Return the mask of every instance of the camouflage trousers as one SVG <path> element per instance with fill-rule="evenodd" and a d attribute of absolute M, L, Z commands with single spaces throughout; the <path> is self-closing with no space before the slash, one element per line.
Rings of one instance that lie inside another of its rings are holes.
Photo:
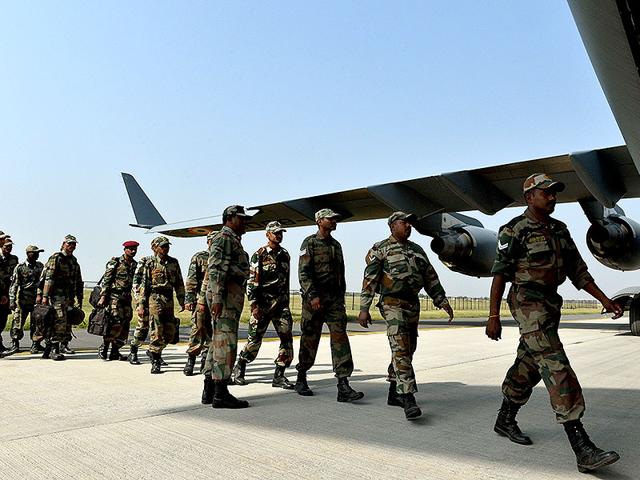
<path fill-rule="evenodd" d="M 415 373 L 411 363 L 417 346 L 420 303 L 398 302 L 389 301 L 380 305 L 380 312 L 386 322 L 388 339 L 391 351 L 391 361 L 388 368 L 388 381 L 396 381 L 396 393 L 403 394 L 417 392 Z"/>
<path fill-rule="evenodd" d="M 314 365 L 318 347 L 322 332 L 323 323 L 326 323 L 329 328 L 333 370 L 337 378 L 345 378 L 350 376 L 354 369 L 349 340 L 346 331 L 347 317 L 343 298 L 335 297 L 329 297 L 321 300 L 322 309 L 313 311 L 308 301 L 303 301 L 301 320 L 301 335 L 298 362 L 296 369 L 300 372 L 306 372 Z"/>
<path fill-rule="evenodd" d="M 161 353 L 168 343 L 172 341 L 174 337 L 176 327 L 174 309 L 173 294 L 167 295 L 156 293 L 151 293 L 149 300 L 150 340 L 148 350 L 153 353 Z"/>
<path fill-rule="evenodd" d="M 288 308 L 279 308 L 277 310 L 263 314 L 262 318 L 259 320 L 252 315 L 249 321 L 248 336 L 247 343 L 239 356 L 249 363 L 255 360 L 260 348 L 265 334 L 269 324 L 272 322 L 280 340 L 280 347 L 274 363 L 278 366 L 288 368 L 293 359 L 292 317 Z"/>
<path fill-rule="evenodd" d="M 149 331 L 149 327 L 150 323 L 148 309 L 145 309 L 145 314 L 143 318 L 137 317 L 137 322 L 135 330 L 134 329 L 133 337 L 130 343 L 131 346 L 139 346 L 147 339 Z"/>
<path fill-rule="evenodd" d="M 111 316 L 111 324 L 108 334 L 103 337 L 104 343 L 113 343 L 114 347 L 121 348 L 126 342 L 128 337 L 129 329 L 133 314 L 131 295 L 118 295 L 112 294 L 109 304 L 109 309 Z"/>
<path fill-rule="evenodd" d="M 20 341 L 24 336 L 24 327 L 27 318 L 33 311 L 34 307 L 33 303 L 24 304 L 22 303 L 18 303 L 18 308 L 13 313 L 13 319 L 11 331 L 11 339 Z M 30 337 L 33 341 L 34 337 L 35 326 L 33 321 L 30 321 Z"/>
<path fill-rule="evenodd" d="M 205 305 L 205 312 L 198 312 L 198 306 L 196 305 L 195 309 L 192 313 L 191 318 L 191 329 L 187 351 L 187 354 L 196 356 L 201 353 L 205 354 L 209 348 L 209 346 L 213 332 L 212 319 L 209 308 Z"/>
<path fill-rule="evenodd" d="M 228 380 L 231 376 L 237 352 L 237 339 L 239 322 L 244 303 L 245 288 L 235 283 L 229 283 L 222 304 L 222 312 L 219 318 L 213 320 L 213 332 L 212 345 L 208 350 L 203 374 L 206 376 L 210 375 L 214 380 Z M 212 298 L 211 293 L 207 291 L 207 302 L 211 310 L 212 304 Z"/>
<path fill-rule="evenodd" d="M 551 406 L 555 413 L 557 422 L 562 423 L 579 419 L 584 415 L 585 403 L 578 379 L 570 364 L 558 334 L 560 312 L 559 308 L 555 310 L 547 310 L 543 316 L 544 322 L 539 322 L 537 330 L 521 333 L 516 359 L 512 367 L 508 371 L 502 386 L 502 391 L 506 398 L 520 405 L 527 403 L 534 386 L 543 381 L 549 393 Z M 519 325 L 525 324 L 525 330 L 529 330 L 532 322 L 528 311 L 537 311 L 534 305 L 528 305 L 524 308 L 516 302 L 509 301 L 512 313 Z M 544 304 L 538 304 L 539 309 L 544 309 Z"/>
<path fill-rule="evenodd" d="M 55 319 L 52 327 L 44 334 L 47 341 L 55 343 L 64 342 L 68 342 L 72 339 L 71 332 L 72 325 L 67 323 L 67 309 L 70 304 L 67 298 L 63 296 L 54 296 L 49 299 L 51 305 L 54 309 L 55 315 Z"/>

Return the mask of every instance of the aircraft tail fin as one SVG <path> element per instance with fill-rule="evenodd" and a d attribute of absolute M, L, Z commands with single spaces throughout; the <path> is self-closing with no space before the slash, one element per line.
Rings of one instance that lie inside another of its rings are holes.
<path fill-rule="evenodd" d="M 132 175 L 127 173 L 121 172 L 134 214 L 136 218 L 137 224 L 130 224 L 133 226 L 148 229 L 160 225 L 166 224 L 166 222 L 149 198 Z"/>

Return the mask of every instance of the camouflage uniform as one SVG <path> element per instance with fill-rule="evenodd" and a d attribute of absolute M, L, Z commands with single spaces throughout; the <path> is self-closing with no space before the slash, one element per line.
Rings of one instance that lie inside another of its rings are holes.
<path fill-rule="evenodd" d="M 4 255 L 0 250 L 0 297 L 6 297 L 7 303 L 0 305 L 0 350 L 4 349 L 1 335 L 5 328 L 10 311 L 9 293 L 12 275 L 16 266 L 18 265 L 18 257 L 10 253 Z M 4 240 L 0 243 L 4 244 Z"/>
<path fill-rule="evenodd" d="M 145 308 L 145 313 L 143 318 L 137 317 L 137 324 L 133 334 L 133 337 L 130 343 L 131 346 L 137 347 L 146 340 L 149 332 L 149 315 L 148 308 Z M 133 278 L 132 285 L 133 294 L 137 303 L 140 299 L 140 291 L 143 279 L 145 267 L 154 257 L 152 256 L 148 256 L 140 259 L 136 267 Z"/>
<path fill-rule="evenodd" d="M 577 289 L 581 289 L 593 281 L 565 224 L 550 217 L 548 224 L 540 223 L 528 210 L 500 228 L 497 257 L 491 273 L 504 275 L 507 280 L 512 282 L 507 299 L 512 314 L 519 326 L 521 336 L 514 365 L 508 371 L 501 389 L 507 399 L 519 405 L 526 404 L 534 387 L 542 378 L 549 393 L 552 406 L 559 424 L 580 419 L 584 413 L 585 405 L 580 385 L 563 348 L 558 333 L 562 301 L 556 290 L 568 276 Z"/>
<path fill-rule="evenodd" d="M 44 298 L 49 298 L 50 304 L 54 309 L 56 318 L 52 329 L 45 333 L 45 337 L 53 343 L 64 342 L 69 342 L 71 338 L 72 325 L 67 323 L 67 308 L 73 306 L 75 301 L 81 305 L 83 298 L 83 283 L 80 266 L 75 256 L 66 254 L 61 251 L 53 254 L 46 263 L 42 274 L 38 292 Z"/>
<path fill-rule="evenodd" d="M 39 282 L 44 266 L 41 262 L 37 261 L 32 263 L 25 261 L 16 267 L 11 278 L 11 283 L 9 295 L 9 300 L 11 305 L 17 305 L 18 308 L 14 310 L 12 327 L 11 332 L 11 339 L 20 341 L 23 337 L 23 331 L 26 319 L 33 311 Z M 30 336 L 33 341 L 38 341 L 43 338 L 34 338 L 35 328 L 35 323 L 30 321 Z"/>
<path fill-rule="evenodd" d="M 184 305 L 185 297 L 184 283 L 178 260 L 167 255 L 163 261 L 158 255 L 154 255 L 144 266 L 142 283 L 140 289 L 138 305 L 149 309 L 150 333 L 149 353 L 160 354 L 167 344 L 172 341 L 177 327 L 175 320 L 173 297 L 174 291 L 180 305 Z"/>
<path fill-rule="evenodd" d="M 106 265 L 106 269 L 102 281 L 101 296 L 106 297 L 108 306 L 112 319 L 109 333 L 103 337 L 105 344 L 113 342 L 115 348 L 118 349 L 126 343 L 129 331 L 130 323 L 133 315 L 132 306 L 132 289 L 134 272 L 136 271 L 137 262 L 133 259 L 130 263 L 124 254 L 119 257 L 113 257 Z"/>
<path fill-rule="evenodd" d="M 293 359 L 292 319 L 289 307 L 290 255 L 282 246 L 276 252 L 267 246 L 263 246 L 252 255 L 250 266 L 250 274 L 247 286 L 247 297 L 252 307 L 256 305 L 262 310 L 262 317 L 259 321 L 252 315 L 249 322 L 248 342 L 239 356 L 250 364 L 257 356 L 265 333 L 270 322 L 272 322 L 280 339 L 280 348 L 274 364 L 283 367 L 289 367 Z"/>
<path fill-rule="evenodd" d="M 369 311 L 376 293 L 381 294 L 377 305 L 387 325 L 387 333 L 392 354 L 388 370 L 388 381 L 396 382 L 396 391 L 400 394 L 414 393 L 417 391 L 414 371 L 412 367 L 412 358 L 417 346 L 418 328 L 420 304 L 418 294 L 423 287 L 432 299 L 436 307 L 441 307 L 448 303 L 444 290 L 433 267 L 430 263 L 423 249 L 417 244 L 408 240 L 403 245 L 393 235 L 375 245 L 368 251 L 361 295 L 360 311 Z"/>
<path fill-rule="evenodd" d="M 300 373 L 305 373 L 314 365 L 318 346 L 321 337 L 323 323 L 327 323 L 330 333 L 330 346 L 332 355 L 333 371 L 339 379 L 349 377 L 353 370 L 353 364 L 350 346 L 346 330 L 347 321 L 344 297 L 346 288 L 344 260 L 340 243 L 331 236 L 323 239 L 317 233 L 305 238 L 301 246 L 299 262 L 299 281 L 303 298 L 301 321 L 301 335 L 299 355 L 299 362 L 296 368 Z M 321 309 L 317 311 L 312 310 L 310 300 L 320 297 Z"/>
<path fill-rule="evenodd" d="M 186 299 L 186 303 L 195 305 L 191 315 L 191 329 L 187 353 L 191 355 L 196 356 L 200 354 L 206 355 L 213 331 L 212 320 L 210 311 L 206 303 L 206 299 L 202 292 L 206 290 L 208 282 L 207 269 L 209 252 L 205 250 L 197 253 L 193 256 L 191 260 L 185 285 Z M 205 305 L 205 312 L 199 312 L 196 304 Z"/>
<path fill-rule="evenodd" d="M 214 304 L 222 303 L 222 313 L 218 319 L 214 319 L 213 326 L 213 348 L 209 349 L 203 374 L 217 381 L 224 380 L 229 380 L 237 352 L 237 335 L 240 317 L 243 309 L 246 283 L 249 275 L 249 259 L 241 244 L 241 237 L 234 232 L 231 228 L 225 225 L 213 238 L 209 248 L 208 269 L 209 280 L 206 289 L 206 297 L 210 310 Z"/>

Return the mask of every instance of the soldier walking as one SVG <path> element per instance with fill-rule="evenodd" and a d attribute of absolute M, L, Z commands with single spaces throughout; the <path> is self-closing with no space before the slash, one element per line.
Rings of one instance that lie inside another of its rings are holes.
<path fill-rule="evenodd" d="M 299 264 L 299 279 L 303 300 L 301 322 L 301 336 L 295 389 L 300 396 L 312 396 L 313 392 L 309 387 L 307 381 L 307 372 L 314 365 L 323 325 L 326 322 L 330 332 L 330 345 L 332 356 L 333 370 L 337 378 L 337 402 L 351 402 L 363 398 L 364 393 L 355 391 L 349 386 L 348 378 L 354 369 L 349 341 L 346 330 L 347 320 L 344 296 L 346 291 L 345 268 L 341 244 L 331 236 L 331 232 L 336 229 L 336 221 L 341 216 L 330 209 L 326 208 L 315 212 L 315 220 L 318 227 L 318 232 L 306 238 L 301 245 Z"/>
<path fill-rule="evenodd" d="M 47 331 L 45 340 L 46 344 L 42 358 L 50 358 L 57 361 L 66 359 L 62 353 L 76 353 L 68 348 L 68 340 L 71 336 L 72 325 L 67 322 L 67 309 L 72 307 L 77 303 L 78 307 L 82 309 L 83 297 L 83 284 L 80 267 L 76 258 L 73 254 L 77 245 L 76 237 L 72 235 L 65 235 L 60 251 L 53 254 L 48 260 L 44 267 L 41 280 L 42 291 L 39 286 L 36 302 L 53 306 L 55 313 L 54 325 Z"/>
<path fill-rule="evenodd" d="M 0 234 L 0 355 L 8 350 L 3 344 L 2 333 L 6 326 L 10 310 L 9 292 L 10 288 L 11 278 L 15 268 L 19 262 L 17 256 L 12 254 L 13 242 L 9 235 L 4 234 Z"/>
<path fill-rule="evenodd" d="M 411 362 L 417 346 L 420 305 L 419 292 L 424 288 L 433 301 L 434 305 L 446 311 L 449 316 L 449 323 L 453 318 L 453 312 L 439 279 L 424 250 L 417 244 L 408 240 L 411 233 L 411 222 L 415 220 L 415 215 L 402 212 L 395 212 L 387 219 L 391 234 L 389 238 L 374 244 L 367 254 L 361 297 L 359 320 L 360 325 L 367 328 L 371 322 L 370 308 L 376 293 L 380 294 L 378 306 L 387 326 L 387 333 L 392 355 L 388 370 L 389 391 L 387 405 L 403 407 L 406 418 L 412 420 L 420 417 L 422 413 L 416 402 L 414 395 L 417 391 L 415 373 Z"/>
<path fill-rule="evenodd" d="M 155 255 L 144 267 L 137 309 L 138 318 L 143 318 L 147 308 L 150 322 L 150 340 L 148 351 L 152 361 L 151 374 L 161 374 L 161 354 L 166 345 L 173 340 L 176 327 L 173 297 L 175 292 L 181 311 L 185 311 L 185 295 L 183 279 L 178 260 L 168 255 L 171 243 L 166 237 L 161 236 L 154 239 L 152 243 Z"/>
<path fill-rule="evenodd" d="M 104 360 L 115 360 L 126 361 L 127 357 L 119 353 L 120 348 L 125 344 L 128 337 L 130 323 L 133 315 L 132 304 L 132 293 L 133 277 L 138 263 L 134 260 L 139 243 L 135 241 L 127 241 L 123 243 L 124 253 L 119 257 L 113 257 L 107 264 L 101 283 L 102 287 L 98 307 L 107 307 L 111 315 L 111 322 L 108 333 L 103 336 L 103 343 L 98 350 L 98 357 Z M 111 352 L 108 351 L 111 344 Z"/>
<path fill-rule="evenodd" d="M 12 345 L 11 349 L 4 353 L 5 356 L 11 355 L 20 351 L 19 344 L 24 335 L 24 326 L 27 318 L 33 311 L 37 293 L 37 289 L 44 266 L 41 262 L 38 261 L 40 253 L 45 251 L 36 246 L 30 245 L 26 247 L 26 253 L 27 259 L 23 262 L 17 265 L 11 278 L 9 297 L 10 308 L 13 312 L 13 319 L 11 331 Z M 43 352 L 43 348 L 40 344 L 40 339 L 35 339 L 35 322 L 30 319 L 30 337 L 32 341 L 31 349 L 31 353 Z"/>
<path fill-rule="evenodd" d="M 211 315 L 207 305 L 205 296 L 202 292 L 206 292 L 208 282 L 207 267 L 209 254 L 208 249 L 195 254 L 191 259 L 185 284 L 186 299 L 185 309 L 191 312 L 191 329 L 187 351 L 188 358 L 182 372 L 187 376 L 193 375 L 196 357 L 201 354 L 201 362 L 200 371 L 203 371 L 213 331 Z M 207 246 L 210 247 L 215 232 L 207 234 Z"/>
<path fill-rule="evenodd" d="M 579 472 L 592 471 L 619 460 L 619 455 L 614 451 L 605 452 L 597 447 L 589 438 L 580 420 L 584 413 L 585 405 L 581 387 L 568 359 L 558 334 L 562 301 L 557 289 L 568 277 L 577 289 L 583 289 L 599 301 L 607 312 L 614 312 L 613 318 L 619 318 L 623 313 L 622 308 L 606 296 L 596 285 L 576 247 L 565 224 L 549 216 L 555 209 L 557 193 L 564 190 L 564 184 L 553 180 L 545 174 L 539 173 L 528 176 L 523 185 L 523 192 L 528 208 L 500 229 L 490 297 L 490 311 L 485 334 L 493 340 L 501 339 L 500 306 L 506 283 L 512 282 L 507 299 L 511 312 L 519 327 L 520 339 L 515 362 L 508 371 L 502 386 L 503 400 L 494 428 L 497 433 L 518 444 L 531 445 L 531 439 L 522 433 L 516 422 L 516 413 L 527 402 L 535 385 L 543 380 L 548 391 L 557 422 L 563 425 L 577 460 Z"/>
<path fill-rule="evenodd" d="M 149 330 L 149 315 L 148 308 L 145 308 L 142 318 L 137 314 L 137 322 L 130 345 L 130 352 L 127 358 L 130 364 L 135 365 L 140 365 L 141 363 L 138 358 L 138 350 L 140 345 L 147 339 Z M 137 263 L 133 278 L 132 288 L 134 300 L 136 301 L 136 306 L 140 299 L 140 293 L 145 267 L 153 258 L 153 254 L 142 258 Z M 151 245 L 152 252 L 156 251 L 152 240 Z M 165 365 L 161 359 L 161 365 Z"/>
<path fill-rule="evenodd" d="M 212 346 L 208 352 L 204 372 L 204 386 L 202 396 L 202 404 L 212 404 L 212 408 L 247 408 L 249 405 L 247 401 L 237 399 L 227 390 L 237 351 L 237 339 L 239 322 L 243 307 L 246 284 L 249 274 L 249 259 L 241 244 L 241 237 L 246 231 L 246 222 L 251 216 L 246 214 L 243 206 L 234 205 L 226 208 L 223 213 L 222 220 L 224 225 L 220 232 L 214 235 L 209 248 L 208 271 L 209 280 L 206 292 L 206 297 L 213 319 L 213 335 Z"/>
<path fill-rule="evenodd" d="M 267 245 L 262 247 L 252 255 L 250 263 L 250 274 L 247 286 L 247 297 L 250 303 L 251 316 L 249 321 L 248 342 L 240 354 L 233 372 L 233 380 L 236 385 L 246 385 L 245 376 L 246 365 L 256 359 L 268 326 L 272 322 L 280 340 L 280 347 L 275 362 L 276 366 L 272 383 L 273 387 L 288 389 L 295 388 L 284 375 L 285 369 L 289 367 L 293 359 L 292 319 L 289 307 L 290 255 L 281 245 L 285 230 L 279 222 L 273 221 L 266 226 Z"/>

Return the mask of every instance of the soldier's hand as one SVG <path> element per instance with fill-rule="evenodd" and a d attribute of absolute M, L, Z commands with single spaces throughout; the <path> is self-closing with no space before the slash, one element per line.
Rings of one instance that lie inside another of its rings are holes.
<path fill-rule="evenodd" d="M 42 297 L 41 303 L 46 306 L 49 305 L 49 298 L 47 297 Z"/>
<path fill-rule="evenodd" d="M 197 307 L 198 312 L 204 314 L 206 311 L 206 306 L 203 304 L 199 303 L 198 302 Z"/>
<path fill-rule="evenodd" d="M 186 303 L 184 308 L 188 311 L 193 312 L 195 309 L 195 305 L 192 303 Z"/>
<path fill-rule="evenodd" d="M 257 320 L 261 320 L 263 316 L 263 313 L 259 306 L 255 305 L 251 310 L 251 313 L 253 317 Z"/>
<path fill-rule="evenodd" d="M 488 319 L 486 328 L 485 332 L 488 337 L 493 340 L 497 341 L 501 339 L 501 334 L 502 328 L 501 323 L 499 317 L 492 317 Z"/>
<path fill-rule="evenodd" d="M 140 307 L 137 307 L 136 311 L 139 318 L 143 319 L 145 315 L 145 308 L 142 306 L 138 306 Z"/>
<path fill-rule="evenodd" d="M 312 309 L 312 310 L 317 311 L 321 308 L 321 304 L 320 299 L 319 297 L 315 297 L 310 301 L 310 305 Z"/>
<path fill-rule="evenodd" d="M 0 299 L 0 305 L 4 305 L 8 303 L 8 297 L 4 296 L 1 296 Z"/>
<path fill-rule="evenodd" d="M 213 303 L 211 307 L 211 312 L 213 319 L 217 319 L 221 316 L 222 312 L 222 303 Z"/>
<path fill-rule="evenodd" d="M 606 301 L 602 302 L 603 307 L 606 312 L 610 313 L 614 313 L 611 319 L 618 319 L 623 315 L 624 311 L 623 307 L 616 302 L 613 301 L 607 297 Z"/>
<path fill-rule="evenodd" d="M 450 324 L 453 320 L 454 316 L 454 312 L 450 304 L 448 303 L 447 303 L 443 305 L 442 308 L 449 316 L 449 322 Z"/>
<path fill-rule="evenodd" d="M 42 300 L 42 296 L 41 295 L 37 295 L 35 301 L 36 304 L 41 304 Z"/>
<path fill-rule="evenodd" d="M 106 300 L 106 296 L 102 295 L 104 296 L 101 296 L 97 304 L 97 306 L 101 308 L 105 306 Z"/>
<path fill-rule="evenodd" d="M 372 323 L 371 318 L 370 312 L 368 311 L 364 311 L 364 310 L 359 313 L 358 317 L 358 321 L 360 325 L 364 328 L 368 328 L 371 323 Z"/>

